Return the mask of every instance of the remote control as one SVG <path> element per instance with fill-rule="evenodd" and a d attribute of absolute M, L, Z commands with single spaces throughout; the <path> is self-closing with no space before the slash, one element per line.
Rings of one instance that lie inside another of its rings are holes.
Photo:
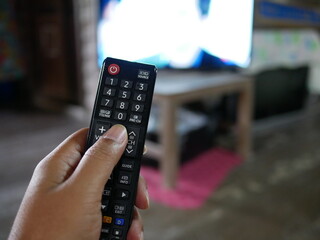
<path fill-rule="evenodd" d="M 131 223 L 136 194 L 141 162 L 152 100 L 157 71 L 156 66 L 132 62 L 111 58 L 106 58 L 103 63 L 99 79 L 99 83 L 92 116 L 87 142 L 88 148 L 94 144 L 112 125 L 121 124 L 126 127 L 128 135 L 128 143 L 124 152 L 119 162 L 115 168 L 103 191 L 101 204 L 102 218 L 102 226 L 100 240 L 115 239 L 126 239 L 127 233 Z"/>

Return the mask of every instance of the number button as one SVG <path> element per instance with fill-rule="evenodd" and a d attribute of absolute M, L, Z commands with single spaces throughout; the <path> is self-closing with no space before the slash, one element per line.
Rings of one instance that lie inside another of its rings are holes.
<path fill-rule="evenodd" d="M 111 86 L 116 86 L 118 82 L 118 79 L 116 78 L 111 77 L 107 77 L 105 83 L 106 85 Z"/>
<path fill-rule="evenodd" d="M 106 98 L 102 98 L 101 105 L 107 107 L 111 108 L 113 105 L 113 100 Z"/>
<path fill-rule="evenodd" d="M 121 83 L 121 87 L 124 88 L 128 89 L 132 88 L 133 82 L 132 81 L 122 80 Z"/>
<path fill-rule="evenodd" d="M 117 120 L 125 121 L 126 119 L 127 114 L 123 112 L 115 112 L 115 114 L 114 118 Z"/>
<path fill-rule="evenodd" d="M 119 97 L 125 99 L 129 99 L 131 94 L 131 92 L 129 91 L 120 90 L 119 93 Z"/>
<path fill-rule="evenodd" d="M 139 81 L 136 85 L 135 89 L 138 90 L 143 91 L 147 91 L 148 85 L 149 84 L 143 83 L 139 83 Z"/>
<path fill-rule="evenodd" d="M 117 107 L 117 109 L 126 110 L 128 109 L 129 103 L 124 101 L 117 101 L 116 109 Z"/>
<path fill-rule="evenodd" d="M 137 101 L 144 102 L 146 97 L 146 94 L 135 93 L 134 96 L 134 98 L 133 99 Z"/>
<path fill-rule="evenodd" d="M 103 94 L 106 95 L 111 96 L 115 96 L 116 89 L 109 88 L 105 87 L 104 90 Z"/>
<path fill-rule="evenodd" d="M 139 104 L 134 104 L 133 103 L 132 108 L 131 110 L 137 112 L 143 112 L 144 106 L 145 105 Z"/>

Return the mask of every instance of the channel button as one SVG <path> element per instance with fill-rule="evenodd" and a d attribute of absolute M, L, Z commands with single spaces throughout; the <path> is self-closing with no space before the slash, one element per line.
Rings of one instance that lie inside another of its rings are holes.
<path fill-rule="evenodd" d="M 125 156 L 131 157 L 135 157 L 136 155 L 137 148 L 138 144 L 139 134 L 139 129 L 135 128 L 131 128 L 129 127 L 127 128 L 128 136 L 128 142 L 125 151 Z"/>

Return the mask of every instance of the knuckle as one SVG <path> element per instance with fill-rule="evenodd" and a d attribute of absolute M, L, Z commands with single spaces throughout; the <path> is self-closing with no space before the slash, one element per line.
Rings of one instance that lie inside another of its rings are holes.
<path fill-rule="evenodd" d="M 48 171 L 49 167 L 50 168 L 48 160 L 46 159 L 47 158 L 43 159 L 39 162 L 38 163 L 35 168 L 34 171 L 34 173 L 42 173 Z"/>

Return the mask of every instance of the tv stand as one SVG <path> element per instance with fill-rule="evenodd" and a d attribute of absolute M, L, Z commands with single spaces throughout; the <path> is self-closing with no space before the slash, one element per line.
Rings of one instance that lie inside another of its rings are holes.
<path fill-rule="evenodd" d="M 234 93 L 239 93 L 239 98 L 237 106 L 236 134 L 236 151 L 243 159 L 247 159 L 249 155 L 251 147 L 251 130 L 252 108 L 252 85 L 253 81 L 252 77 L 233 73 L 221 73 L 191 72 L 181 73 L 183 72 L 163 73 L 160 72 L 155 86 L 154 99 L 154 104 L 158 104 L 160 109 L 159 120 L 159 143 L 148 142 L 148 155 L 160 161 L 160 168 L 163 178 L 163 186 L 167 188 L 174 188 L 176 183 L 177 174 L 179 167 L 179 148 L 178 137 L 176 127 L 176 113 L 178 108 L 183 104 L 212 96 Z"/>

